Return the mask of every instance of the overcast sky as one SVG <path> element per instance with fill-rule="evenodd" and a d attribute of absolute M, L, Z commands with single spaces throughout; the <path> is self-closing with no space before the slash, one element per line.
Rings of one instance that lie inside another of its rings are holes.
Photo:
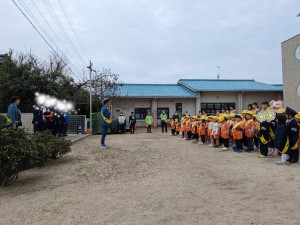
<path fill-rule="evenodd" d="M 227 1 L 221 0 L 124 0 L 60 0 L 65 8 L 70 20 L 89 59 L 93 61 L 95 68 L 111 68 L 113 72 L 118 73 L 122 81 L 126 83 L 176 83 L 179 78 L 186 78 L 213 79 L 217 77 L 217 66 L 221 66 L 220 73 L 222 79 L 254 79 L 258 81 L 270 83 L 282 83 L 281 50 L 281 42 L 300 33 L 300 17 L 295 17 L 300 11 L 299 0 L 231 0 Z M 31 48 L 38 56 L 45 57 L 51 50 L 28 22 L 11 0 L 0 0 L 0 26 L 1 30 L 0 39 L 0 53 L 4 53 L 11 48 L 20 51 Z M 62 52 L 66 54 L 74 66 L 70 65 L 76 74 L 85 68 L 78 55 L 68 44 L 63 35 L 44 5 L 44 0 L 14 0 L 22 7 L 20 3 L 24 2 L 35 16 L 46 31 Z M 86 64 L 88 60 L 78 42 L 60 7 L 58 0 L 48 0 L 57 14 L 64 28 Z M 55 33 L 53 33 L 32 3 L 36 4 Z"/>

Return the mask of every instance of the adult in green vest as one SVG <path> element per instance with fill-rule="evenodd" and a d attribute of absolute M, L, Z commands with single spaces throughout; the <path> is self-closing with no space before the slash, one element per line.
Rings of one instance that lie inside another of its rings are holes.
<path fill-rule="evenodd" d="M 145 119 L 145 121 L 147 129 L 147 133 L 152 133 L 151 130 L 151 129 L 153 122 L 153 118 L 150 112 L 148 112 L 148 114 Z"/>
<path fill-rule="evenodd" d="M 160 117 L 162 125 L 162 133 L 164 133 L 164 130 L 167 134 L 167 121 L 168 117 L 164 110 L 163 110 L 161 114 L 160 113 Z"/>

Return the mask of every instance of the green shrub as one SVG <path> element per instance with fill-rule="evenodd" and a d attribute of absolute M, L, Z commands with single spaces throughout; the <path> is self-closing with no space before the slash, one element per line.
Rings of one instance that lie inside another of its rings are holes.
<path fill-rule="evenodd" d="M 54 136 L 49 131 L 40 133 L 32 138 L 35 144 L 36 144 L 35 147 L 39 153 L 41 158 L 47 159 L 50 157 L 54 159 L 71 151 L 71 141 L 68 141 L 62 138 L 58 138 Z"/>
<path fill-rule="evenodd" d="M 31 149 L 31 142 L 29 138 L 27 137 L 25 132 L 21 129 L 13 130 L 15 129 L 1 129 L 0 132 L 0 170 L 2 173 L 6 173 L 14 168 L 24 160 L 28 158 L 31 158 L 35 156 L 35 154 Z"/>
<path fill-rule="evenodd" d="M 39 133 L 38 135 L 31 137 L 27 135 L 23 129 L 14 129 L 11 128 L 7 129 L 0 129 L 0 172 L 5 173 L 16 167 L 17 164 L 21 169 L 25 169 L 33 167 L 42 167 L 46 161 L 50 159 L 67 153 L 71 151 L 71 142 L 67 141 L 62 138 L 58 138 L 53 136 L 50 132 Z"/>
<path fill-rule="evenodd" d="M 2 129 L 6 126 L 6 122 L 7 120 L 5 116 L 4 115 L 0 115 L 0 129 Z"/>

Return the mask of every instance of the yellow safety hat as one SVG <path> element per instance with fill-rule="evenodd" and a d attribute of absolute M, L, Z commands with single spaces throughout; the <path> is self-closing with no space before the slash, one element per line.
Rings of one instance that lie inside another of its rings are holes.
<path fill-rule="evenodd" d="M 247 111 L 246 114 L 248 114 L 252 116 L 254 115 L 252 111 Z"/>
<path fill-rule="evenodd" d="M 299 114 L 296 114 L 295 118 L 299 120 L 300 120 L 300 112 L 297 113 Z"/>
<path fill-rule="evenodd" d="M 284 114 L 285 112 L 285 108 L 281 108 L 277 110 L 277 113 L 280 114 Z"/>
<path fill-rule="evenodd" d="M 247 114 L 248 112 L 248 110 L 244 110 L 243 109 L 242 114 Z"/>
<path fill-rule="evenodd" d="M 233 113 L 231 113 L 229 114 L 230 118 L 235 118 L 235 114 Z"/>
<path fill-rule="evenodd" d="M 225 121 L 225 116 L 220 116 L 219 119 L 220 124 L 221 122 Z"/>

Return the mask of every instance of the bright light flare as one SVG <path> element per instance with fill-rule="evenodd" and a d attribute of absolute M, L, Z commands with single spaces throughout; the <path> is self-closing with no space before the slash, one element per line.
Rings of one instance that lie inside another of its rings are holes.
<path fill-rule="evenodd" d="M 65 112 L 67 111 L 71 111 L 74 107 L 72 103 L 65 100 L 60 100 L 54 97 L 47 95 L 41 94 L 37 92 L 35 94 L 37 102 L 39 105 L 49 107 L 53 107 Z"/>

